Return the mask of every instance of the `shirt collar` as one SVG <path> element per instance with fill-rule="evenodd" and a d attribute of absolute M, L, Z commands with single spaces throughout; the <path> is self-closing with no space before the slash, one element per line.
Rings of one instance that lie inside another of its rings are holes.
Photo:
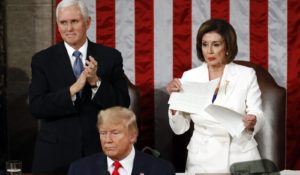
<path fill-rule="evenodd" d="M 121 163 L 122 167 L 119 169 L 124 169 L 126 173 L 130 175 L 132 173 L 134 160 L 135 154 L 135 150 L 133 146 L 132 147 L 130 153 L 123 159 L 118 161 Z M 113 164 L 114 162 L 115 161 L 108 157 L 107 158 L 107 162 L 108 168 L 109 170 L 113 170 L 114 168 Z"/>
<path fill-rule="evenodd" d="M 88 40 L 86 39 L 85 43 L 77 50 L 81 52 L 82 56 L 82 57 L 80 58 L 85 58 L 81 60 L 84 61 L 85 61 L 85 60 L 87 57 L 87 52 Z M 75 50 L 75 49 L 71 47 L 68 43 L 64 42 L 64 44 L 66 48 L 69 58 L 72 58 L 72 55 Z"/>

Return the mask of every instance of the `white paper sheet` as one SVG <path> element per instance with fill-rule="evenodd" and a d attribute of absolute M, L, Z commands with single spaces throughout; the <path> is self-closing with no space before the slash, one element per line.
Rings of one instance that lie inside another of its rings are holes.
<path fill-rule="evenodd" d="M 205 109 L 211 102 L 213 95 L 218 83 L 219 79 L 215 79 L 217 80 L 210 81 L 205 83 L 181 81 L 182 86 L 182 90 L 179 92 L 173 92 L 170 97 L 169 100 L 168 104 L 170 105 L 170 109 L 181 111 L 189 113 L 199 113 Z"/>
<path fill-rule="evenodd" d="M 220 106 L 211 104 L 205 108 L 205 111 L 208 113 L 221 123 L 227 130 L 232 136 L 237 136 L 245 129 L 244 124 L 242 120 L 243 119 L 243 115 L 237 112 L 232 110 L 225 107 Z"/>

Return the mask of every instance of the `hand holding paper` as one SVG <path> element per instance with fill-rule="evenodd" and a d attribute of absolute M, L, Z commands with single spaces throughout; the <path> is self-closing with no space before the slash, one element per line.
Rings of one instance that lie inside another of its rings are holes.
<path fill-rule="evenodd" d="M 243 119 L 243 115 L 230 109 L 220 106 L 211 104 L 204 110 L 208 113 L 221 123 L 223 127 L 225 127 L 229 133 L 233 136 L 237 136 L 245 129 L 244 124 L 242 120 Z"/>
<path fill-rule="evenodd" d="M 246 115 L 244 118 L 243 116 L 243 121 L 246 129 L 250 131 L 253 131 L 254 127 L 256 123 L 256 116 L 251 114 Z"/>
<path fill-rule="evenodd" d="M 170 94 L 173 92 L 179 92 L 181 89 L 181 84 L 180 79 L 176 78 L 175 78 L 169 82 L 166 88 L 167 92 Z"/>
<path fill-rule="evenodd" d="M 204 108 L 208 106 L 211 102 L 212 97 L 218 82 L 218 78 L 217 80 L 215 80 L 203 83 L 197 82 L 193 82 L 181 81 L 181 86 L 182 90 L 179 92 L 173 92 L 170 97 L 169 100 L 168 104 L 170 104 L 170 109 L 181 111 L 189 113 L 199 113 L 204 110 Z"/>

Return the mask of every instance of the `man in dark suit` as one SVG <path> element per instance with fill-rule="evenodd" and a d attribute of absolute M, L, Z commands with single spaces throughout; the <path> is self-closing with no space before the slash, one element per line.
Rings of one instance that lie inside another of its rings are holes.
<path fill-rule="evenodd" d="M 135 150 L 133 145 L 136 141 L 138 135 L 138 131 L 135 114 L 126 108 L 122 107 L 113 107 L 102 111 L 101 111 L 98 116 L 97 126 L 100 134 L 100 139 L 102 147 L 104 153 L 98 153 L 78 160 L 71 164 L 68 175 L 104 175 L 108 174 L 117 175 L 170 175 L 175 174 L 174 167 L 169 162 Z"/>
<path fill-rule="evenodd" d="M 124 73 L 121 53 L 115 49 L 96 44 L 87 39 L 87 31 L 91 22 L 91 18 L 88 14 L 88 10 L 83 2 L 76 0 L 63 0 L 58 5 L 56 11 L 56 18 L 59 32 L 64 41 L 39 52 L 32 57 L 32 79 L 29 92 L 30 104 L 30 109 L 33 117 L 40 119 L 40 128 L 37 140 L 34 154 L 33 169 L 33 173 L 60 173 L 67 172 L 70 163 L 82 157 L 101 151 L 99 136 L 96 126 L 97 114 L 100 110 L 113 106 L 129 106 L 129 99 L 127 83 Z"/>

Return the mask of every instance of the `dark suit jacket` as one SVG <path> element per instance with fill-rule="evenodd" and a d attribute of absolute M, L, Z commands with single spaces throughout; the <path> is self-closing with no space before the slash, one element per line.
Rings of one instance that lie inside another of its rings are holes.
<path fill-rule="evenodd" d="M 76 81 L 70 61 L 69 57 L 63 42 L 41 51 L 33 56 L 31 65 L 32 67 L 32 79 L 29 91 L 30 109 L 32 116 L 40 120 L 40 131 L 38 135 L 35 149 L 33 167 L 33 172 L 67 172 L 69 164 L 75 160 L 88 155 L 101 151 L 99 136 L 96 126 L 97 115 L 100 110 L 113 106 L 123 106 L 128 107 L 130 103 L 127 84 L 124 73 L 121 53 L 115 49 L 107 47 L 88 41 L 87 56 L 92 56 L 98 61 L 98 69 L 97 74 L 101 79 L 101 84 L 93 99 L 91 99 L 92 90 L 88 82 L 82 92 L 81 98 L 77 94 L 77 98 L 74 105 L 71 99 L 69 88 Z"/>
<path fill-rule="evenodd" d="M 175 171 L 173 165 L 166 161 L 147 154 L 142 152 L 136 151 L 133 166 L 132 175 L 139 175 L 144 172 L 144 175 L 175 175 Z M 102 153 L 98 153 L 93 155 L 92 155 L 79 160 L 71 164 L 68 174 L 69 175 L 109 175 L 109 172 L 107 170 L 107 156 Z"/>

